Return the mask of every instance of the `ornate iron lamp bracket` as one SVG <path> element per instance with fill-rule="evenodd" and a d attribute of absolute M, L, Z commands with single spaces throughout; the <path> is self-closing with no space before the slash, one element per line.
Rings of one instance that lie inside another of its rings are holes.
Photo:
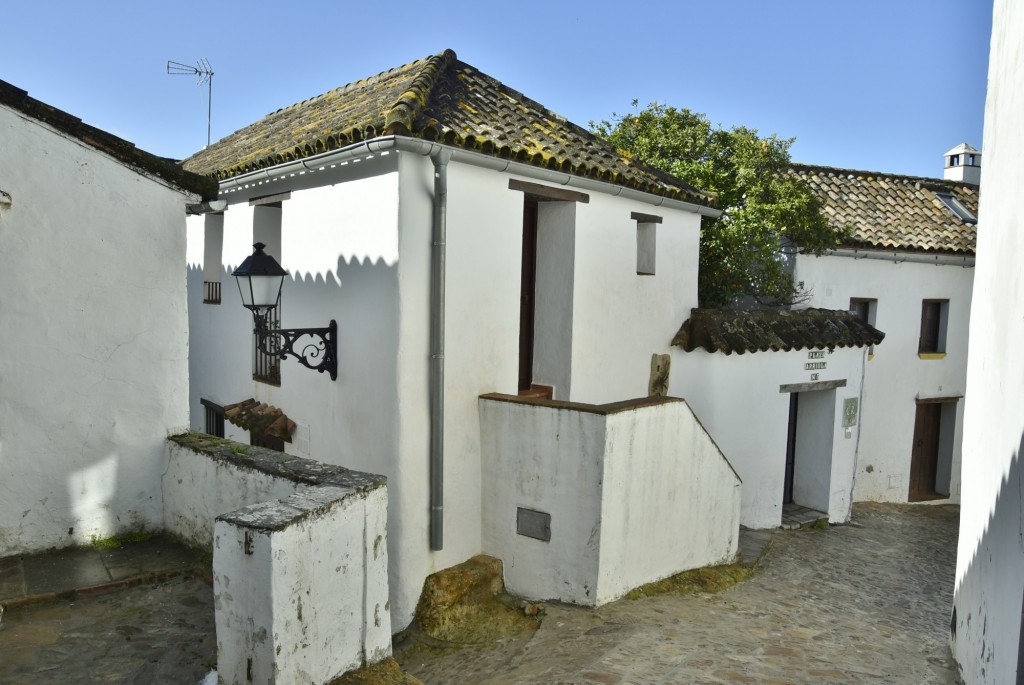
<path fill-rule="evenodd" d="M 331 320 L 327 328 L 276 329 L 268 327 L 269 310 L 264 313 L 254 312 L 256 344 L 264 354 L 278 357 L 283 360 L 290 356 L 294 357 L 303 366 L 321 373 L 327 372 L 334 381 L 337 377 L 337 325 L 335 320 Z"/>

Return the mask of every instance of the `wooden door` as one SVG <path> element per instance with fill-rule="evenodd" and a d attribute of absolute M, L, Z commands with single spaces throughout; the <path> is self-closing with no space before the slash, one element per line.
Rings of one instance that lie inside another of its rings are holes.
<path fill-rule="evenodd" d="M 788 427 L 783 500 L 783 504 L 791 504 L 793 501 L 793 487 L 795 464 L 796 441 L 797 437 L 798 393 L 795 392 L 790 394 L 790 401 Z"/>
<path fill-rule="evenodd" d="M 538 209 L 536 200 L 527 197 L 524 202 L 521 277 L 520 326 L 519 345 L 519 376 L 518 389 L 522 391 L 531 389 L 534 351 L 534 336 L 536 277 L 537 224 Z"/>
<path fill-rule="evenodd" d="M 922 403 L 917 405 L 913 444 L 908 497 L 909 501 L 917 501 L 936 497 L 935 486 L 937 471 L 939 446 L 941 403 Z"/>

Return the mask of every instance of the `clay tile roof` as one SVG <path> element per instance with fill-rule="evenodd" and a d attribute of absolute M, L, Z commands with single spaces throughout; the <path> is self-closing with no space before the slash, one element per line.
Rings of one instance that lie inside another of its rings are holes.
<path fill-rule="evenodd" d="M 453 50 L 448 50 L 336 89 L 275 112 L 213 144 L 184 161 L 185 168 L 220 180 L 379 137 L 397 135 L 426 139 L 532 165 L 599 180 L 661 196 L 714 207 L 713 197 L 662 171 L 650 167 L 617 150 L 613 145 L 458 59 Z"/>
<path fill-rule="evenodd" d="M 786 351 L 810 348 L 859 347 L 879 344 L 885 335 L 847 311 L 819 309 L 789 310 L 760 310 L 750 311 L 694 308 L 689 319 L 685 321 L 671 343 L 687 351 L 702 348 L 709 352 L 739 353 L 766 351 Z"/>
<path fill-rule="evenodd" d="M 805 181 L 823 203 L 827 218 L 835 227 L 852 226 L 853 232 L 845 247 L 974 255 L 976 242 L 976 224 L 962 219 L 944 204 L 936 193 L 950 194 L 976 217 L 978 209 L 979 187 L 972 184 L 948 180 L 806 165 L 792 165 L 791 171 Z"/>
<path fill-rule="evenodd" d="M 217 185 L 210 179 L 184 170 L 175 160 L 159 157 L 139 149 L 131 142 L 84 123 L 80 119 L 31 97 L 26 92 L 0 79 L 0 103 L 64 133 L 138 171 L 158 177 L 176 188 L 199 195 L 206 201 L 217 197 Z"/>
<path fill-rule="evenodd" d="M 233 424 L 244 429 L 279 438 L 286 442 L 291 442 L 291 435 L 296 427 L 296 423 L 288 418 L 280 409 L 274 406 L 256 402 L 252 397 L 241 402 L 224 406 L 224 416 Z"/>

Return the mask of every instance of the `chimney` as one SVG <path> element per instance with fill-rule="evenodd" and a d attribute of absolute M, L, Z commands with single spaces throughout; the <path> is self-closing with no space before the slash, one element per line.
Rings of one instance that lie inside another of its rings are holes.
<path fill-rule="evenodd" d="M 944 179 L 969 183 L 975 185 L 980 185 L 981 163 L 981 152 L 967 143 L 962 143 L 951 150 L 945 153 Z"/>

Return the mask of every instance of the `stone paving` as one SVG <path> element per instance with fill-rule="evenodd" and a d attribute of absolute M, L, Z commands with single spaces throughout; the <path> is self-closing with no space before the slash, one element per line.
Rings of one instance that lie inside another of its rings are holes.
<path fill-rule="evenodd" d="M 667 596 L 615 602 L 595 610 L 549 604 L 539 631 L 495 645 L 454 649 L 449 646 L 416 644 L 395 653 L 403 668 L 429 685 L 452 683 L 654 685 L 733 683 L 796 684 L 865 683 L 954 684 L 959 682 L 946 642 L 954 578 L 958 507 L 858 504 L 850 525 L 774 532 L 770 550 L 752 578 L 716 595 Z"/>
<path fill-rule="evenodd" d="M 402 667 L 428 685 L 462 684 L 641 685 L 747 683 L 783 684 L 876 683 L 959 683 L 946 643 L 954 574 L 958 511 L 955 506 L 857 504 L 852 524 L 828 528 L 746 533 L 748 557 L 770 537 L 770 549 L 751 578 L 721 593 L 622 600 L 594 610 L 549 604 L 539 630 L 495 644 L 466 647 L 421 643 L 399 646 L 395 654 Z M 158 583 L 150 581 L 102 594 L 55 595 L 50 601 L 13 603 L 0 618 L 0 683 L 7 685 L 74 684 L 193 684 L 201 681 L 215 662 L 212 590 L 206 582 L 187 574 Z M 138 569 L 141 562 L 112 556 L 104 563 L 111 578 Z"/>
<path fill-rule="evenodd" d="M 118 591 L 45 602 L 27 603 L 6 610 L 0 623 L 0 683 L 7 685 L 83 684 L 194 685 L 208 673 L 215 663 L 216 649 L 212 589 L 203 581 L 189 575 L 153 584 L 140 584 Z"/>

